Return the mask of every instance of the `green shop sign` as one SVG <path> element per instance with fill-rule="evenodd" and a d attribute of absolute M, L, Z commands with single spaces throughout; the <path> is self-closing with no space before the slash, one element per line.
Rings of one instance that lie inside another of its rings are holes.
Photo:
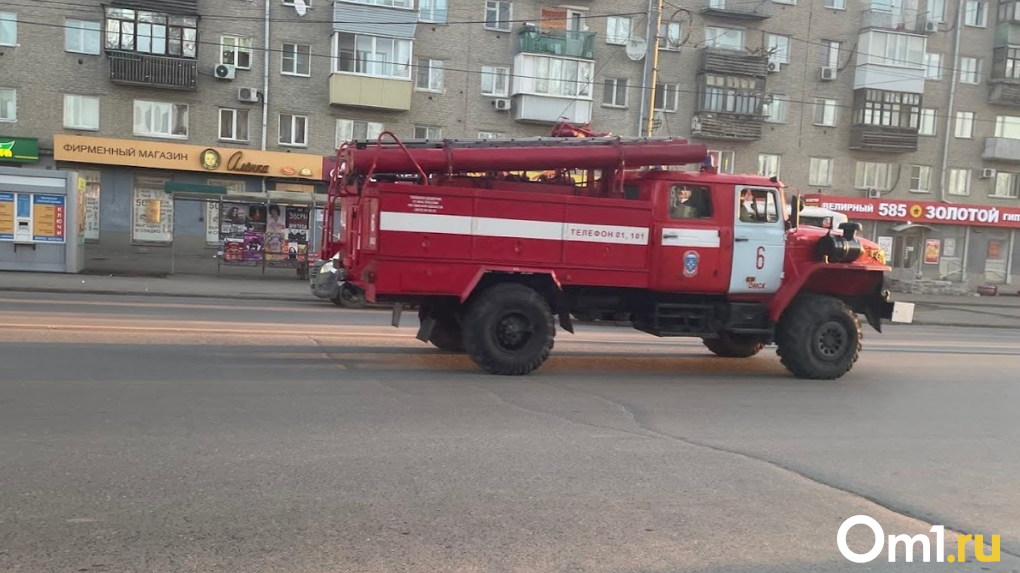
<path fill-rule="evenodd" d="M 38 139 L 34 138 L 8 138 L 0 135 L 0 164 L 5 163 L 35 163 L 39 162 L 39 148 Z"/>

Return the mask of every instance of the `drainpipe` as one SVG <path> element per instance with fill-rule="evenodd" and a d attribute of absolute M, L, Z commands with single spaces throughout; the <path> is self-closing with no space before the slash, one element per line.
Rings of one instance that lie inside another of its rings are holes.
<path fill-rule="evenodd" d="M 264 45 L 263 54 L 264 70 L 262 102 L 261 148 L 262 152 L 266 150 L 267 146 L 268 110 L 269 74 L 270 67 L 269 63 L 270 57 L 270 4 L 271 0 L 265 0 L 264 17 Z M 261 189 L 263 196 L 268 196 L 267 190 L 266 177 L 261 177 Z"/>
<path fill-rule="evenodd" d="M 945 125 L 941 166 L 940 200 L 947 203 L 946 193 L 948 174 L 948 158 L 950 137 L 954 112 L 955 94 L 958 76 L 957 63 L 959 58 L 960 46 L 964 15 L 965 4 L 964 0 L 959 0 L 955 25 L 954 46 L 952 53 L 952 64 L 949 68 L 952 74 L 949 93 L 949 98 Z"/>

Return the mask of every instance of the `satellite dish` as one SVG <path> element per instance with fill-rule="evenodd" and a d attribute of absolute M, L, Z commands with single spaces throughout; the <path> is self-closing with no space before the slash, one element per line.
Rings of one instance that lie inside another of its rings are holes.
<path fill-rule="evenodd" d="M 294 0 L 294 6 L 298 15 L 303 17 L 306 13 L 307 7 L 305 3 L 304 0 Z"/>
<path fill-rule="evenodd" d="M 628 40 L 626 46 L 626 53 L 629 59 L 633 61 L 640 61 L 646 56 L 647 46 L 646 40 L 639 38 Z"/>

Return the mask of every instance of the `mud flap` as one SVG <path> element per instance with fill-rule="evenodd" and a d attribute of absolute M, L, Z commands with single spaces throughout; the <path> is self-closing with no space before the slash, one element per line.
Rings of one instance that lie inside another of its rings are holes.
<path fill-rule="evenodd" d="M 561 311 L 558 316 L 559 322 L 562 328 L 569 333 L 574 334 L 574 329 L 569 311 Z"/>
<path fill-rule="evenodd" d="M 391 324 L 394 327 L 399 327 L 403 306 L 402 304 L 398 303 L 393 306 Z"/>
<path fill-rule="evenodd" d="M 876 287 L 875 291 L 865 298 L 864 312 L 868 322 L 877 332 L 882 333 L 882 320 L 892 320 L 894 310 L 896 303 L 891 301 L 891 292 L 886 286 L 886 282 L 884 278 Z"/>

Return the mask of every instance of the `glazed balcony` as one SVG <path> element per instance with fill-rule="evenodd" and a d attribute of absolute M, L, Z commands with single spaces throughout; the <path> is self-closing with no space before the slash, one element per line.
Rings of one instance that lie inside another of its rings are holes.
<path fill-rule="evenodd" d="M 765 4 L 759 3 L 755 4 L 751 4 L 743 0 L 706 0 L 704 6 L 701 10 L 701 14 L 707 17 L 729 20 L 734 20 L 748 22 L 757 22 L 764 21 L 772 16 L 761 11 L 765 8 Z"/>
<path fill-rule="evenodd" d="M 556 29 L 540 30 L 536 27 L 528 25 L 522 28 L 518 35 L 518 41 L 517 52 L 534 54 L 577 58 L 594 60 L 595 32 L 588 32 Z"/>
<path fill-rule="evenodd" d="M 197 90 L 197 59 L 188 58 L 161 56 L 127 51 L 108 51 L 110 81 L 117 84 L 149 87 L 176 90 Z"/>
<path fill-rule="evenodd" d="M 874 29 L 913 33 L 919 33 L 925 31 L 923 19 L 919 18 L 919 11 L 915 9 L 885 10 L 874 9 L 868 9 L 861 12 L 860 30 Z"/>

